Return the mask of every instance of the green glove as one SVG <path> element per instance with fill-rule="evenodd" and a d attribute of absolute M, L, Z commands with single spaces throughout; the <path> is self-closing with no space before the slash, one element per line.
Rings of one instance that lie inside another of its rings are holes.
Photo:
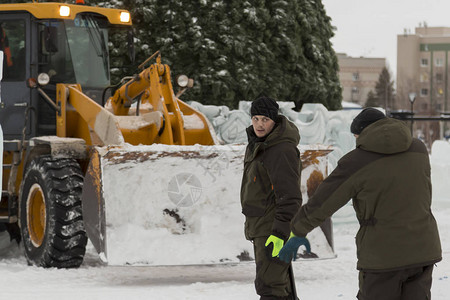
<path fill-rule="evenodd" d="M 276 236 L 272 235 L 270 235 L 266 241 L 265 245 L 266 247 L 272 243 L 273 245 L 272 253 L 272 257 L 277 257 L 284 244 L 284 241 Z"/>
<path fill-rule="evenodd" d="M 279 259 L 287 263 L 290 263 L 293 258 L 295 260 L 296 255 L 299 247 L 303 245 L 306 249 L 306 252 L 311 254 L 311 247 L 309 242 L 307 238 L 305 237 L 301 237 L 295 236 L 291 231 L 290 237 L 286 244 L 282 249 L 281 252 L 279 251 Z M 316 258 L 318 256 L 314 254 Z"/>

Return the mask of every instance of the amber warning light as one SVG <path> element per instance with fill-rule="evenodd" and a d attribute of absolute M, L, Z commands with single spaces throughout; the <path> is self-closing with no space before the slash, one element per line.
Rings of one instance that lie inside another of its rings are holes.
<path fill-rule="evenodd" d="M 61 17 L 68 17 L 70 14 L 70 7 L 68 6 L 62 5 L 61 7 L 60 5 L 59 13 Z"/>
<path fill-rule="evenodd" d="M 127 12 L 122 11 L 120 14 L 120 21 L 124 23 L 126 23 L 130 22 L 130 14 L 131 13 Z"/>

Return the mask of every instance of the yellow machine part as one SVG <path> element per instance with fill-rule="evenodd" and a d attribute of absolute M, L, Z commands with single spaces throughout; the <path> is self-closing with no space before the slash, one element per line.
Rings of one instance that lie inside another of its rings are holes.
<path fill-rule="evenodd" d="M 77 5 L 62 3 L 51 2 L 41 3 L 35 3 L 2 4 L 2 11 L 26 11 L 30 13 L 38 19 L 69 19 L 73 20 L 80 13 L 87 12 L 100 14 L 105 16 L 111 24 L 118 25 L 127 25 L 131 26 L 133 24 L 130 17 L 126 23 L 121 18 L 121 13 L 129 13 L 128 11 L 121 9 L 103 8 L 84 5 Z M 60 11 L 62 6 L 68 7 L 70 11 L 69 15 L 62 15 Z"/>
<path fill-rule="evenodd" d="M 138 79 L 134 79 L 122 86 L 106 104 L 113 108 L 108 110 L 98 104 L 84 94 L 80 85 L 71 85 L 57 84 L 57 105 L 61 108 L 61 112 L 57 114 L 57 137 L 76 137 L 83 138 L 90 145 L 106 146 L 111 145 L 120 145 L 125 142 L 134 145 L 148 145 L 156 143 L 171 145 L 191 145 L 195 144 L 214 145 L 213 131 L 205 116 L 182 101 L 175 97 L 170 79 L 170 68 L 166 65 L 161 64 L 161 60 L 158 56 L 157 62 L 140 73 Z M 138 115 L 130 110 L 132 100 L 137 98 L 143 108 Z"/>
<path fill-rule="evenodd" d="M 57 136 L 62 137 L 72 137 L 83 138 L 88 145 L 96 144 L 107 145 L 116 145 L 123 144 L 123 138 L 117 123 L 113 115 L 108 111 L 84 94 L 82 93 L 80 85 L 73 85 L 57 84 L 57 105 L 61 108 L 61 112 L 57 114 Z"/>
<path fill-rule="evenodd" d="M 208 122 L 204 115 L 198 112 L 182 101 L 175 97 L 171 80 L 171 75 L 169 66 L 161 63 L 161 55 L 156 56 L 156 63 L 141 72 L 136 80 L 134 79 L 124 85 L 110 98 L 107 105 L 111 106 L 114 115 L 123 116 L 129 116 L 131 101 L 138 98 L 142 107 L 144 107 L 143 111 L 152 112 L 157 111 L 161 113 L 162 117 L 161 123 L 157 122 L 158 126 L 163 128 L 161 135 L 154 137 L 154 132 L 149 136 L 155 140 L 144 142 L 132 136 L 137 130 L 127 130 L 121 127 L 123 133 L 126 141 L 134 145 L 141 144 L 148 145 L 154 143 L 159 143 L 171 145 L 191 145 L 195 144 L 210 145 L 214 144 Z"/>

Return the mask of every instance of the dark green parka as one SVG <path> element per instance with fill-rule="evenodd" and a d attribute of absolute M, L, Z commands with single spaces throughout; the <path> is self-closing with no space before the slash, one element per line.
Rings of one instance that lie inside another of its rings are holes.
<path fill-rule="evenodd" d="M 244 170 L 241 188 L 241 195 L 242 213 L 246 216 L 245 229 L 245 237 L 250 240 L 258 237 L 268 236 L 272 234 L 286 240 L 290 233 L 290 222 L 301 205 L 300 177 L 301 167 L 300 154 L 297 146 L 300 140 L 299 132 L 295 124 L 289 121 L 283 116 L 278 116 L 274 129 L 264 138 L 257 138 L 251 125 L 247 130 L 249 141 L 246 151 L 244 162 Z"/>
<path fill-rule="evenodd" d="M 407 126 L 400 121 L 389 118 L 384 118 L 366 127 L 356 140 L 356 149 L 350 152 L 340 159 L 336 168 L 318 188 L 312 198 L 299 211 L 292 222 L 292 232 L 298 236 L 304 236 L 330 216 L 351 199 L 360 225 L 356 238 L 358 265 L 358 269 L 369 271 L 385 271 L 432 264 L 441 260 L 441 248 L 437 225 L 431 210 L 431 188 L 429 156 L 425 145 L 417 139 L 413 139 Z"/>

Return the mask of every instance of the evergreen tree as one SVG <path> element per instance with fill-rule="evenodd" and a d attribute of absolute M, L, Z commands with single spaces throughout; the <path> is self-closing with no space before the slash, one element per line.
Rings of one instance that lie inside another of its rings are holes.
<path fill-rule="evenodd" d="M 394 100 L 394 90 L 393 85 L 394 83 L 391 79 L 388 69 L 384 67 L 381 72 L 379 76 L 378 82 L 376 83 L 375 90 L 376 96 L 378 99 L 378 106 L 384 107 L 386 111 L 393 110 L 395 105 Z"/>
<path fill-rule="evenodd" d="M 379 99 L 375 93 L 371 90 L 370 90 L 367 96 L 367 101 L 366 99 L 365 107 L 381 107 Z"/>
<path fill-rule="evenodd" d="M 341 89 L 338 77 L 338 67 L 337 58 L 329 40 L 333 35 L 332 26 L 320 0 L 276 0 L 272 1 L 252 0 L 245 1 L 237 0 L 195 0 L 189 1 L 167 0 L 125 0 L 108 2 L 112 6 L 126 8 L 131 12 L 135 29 L 136 63 L 140 63 L 156 51 L 161 50 L 163 62 L 171 67 L 173 79 L 178 74 L 185 74 L 195 79 L 195 86 L 182 95 L 184 100 L 194 100 L 207 104 L 226 105 L 235 108 L 240 100 L 252 100 L 262 94 L 284 101 L 294 101 L 298 110 L 304 102 L 322 103 L 329 109 L 339 109 L 341 105 Z M 123 38 L 112 38 L 112 55 L 119 55 L 125 51 Z M 126 60 L 114 65 L 116 76 L 131 75 L 124 72 L 124 67 L 130 64 Z"/>

